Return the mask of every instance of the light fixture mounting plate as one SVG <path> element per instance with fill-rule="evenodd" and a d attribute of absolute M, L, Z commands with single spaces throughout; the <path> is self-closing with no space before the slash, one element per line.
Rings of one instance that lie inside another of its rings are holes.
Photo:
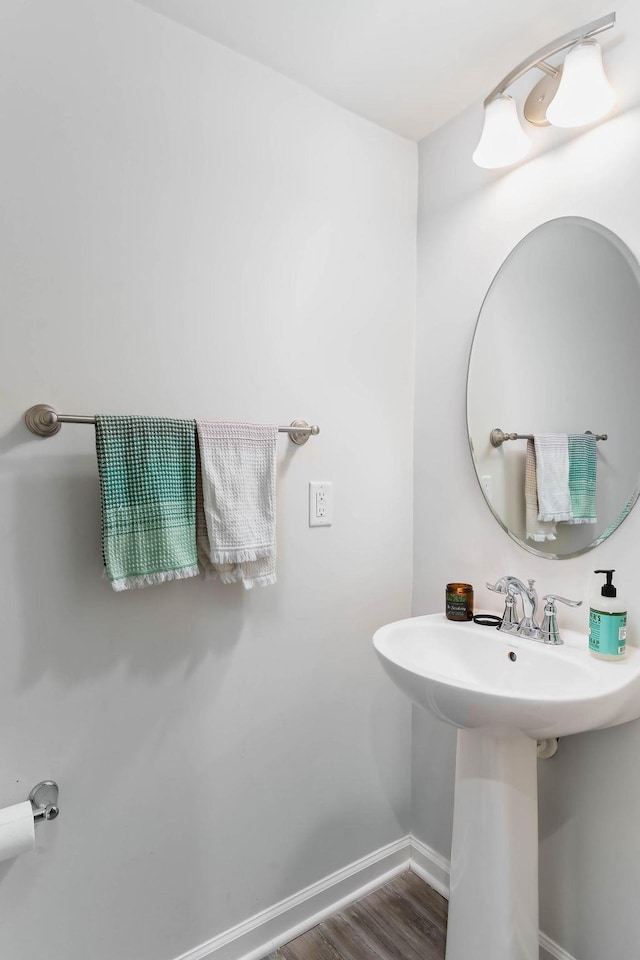
<path fill-rule="evenodd" d="M 524 117 L 530 123 L 536 126 L 546 126 L 551 125 L 546 117 L 546 112 L 559 86 L 562 72 L 560 67 L 557 77 L 544 75 L 534 87 L 528 96 L 524 105 Z"/>

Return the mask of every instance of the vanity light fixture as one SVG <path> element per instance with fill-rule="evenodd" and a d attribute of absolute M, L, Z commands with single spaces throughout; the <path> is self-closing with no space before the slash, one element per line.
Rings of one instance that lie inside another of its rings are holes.
<path fill-rule="evenodd" d="M 615 95 L 604 73 L 601 49 L 593 37 L 615 26 L 615 12 L 563 35 L 539 50 L 520 64 L 504 78 L 484 100 L 485 118 L 482 134 L 472 158 L 479 167 L 498 168 L 511 165 L 524 157 L 531 147 L 530 139 L 520 124 L 515 100 L 506 93 L 507 89 L 530 70 L 536 67 L 545 74 L 530 93 L 524 105 L 524 116 L 527 121 L 537 126 L 579 127 L 599 120 L 610 111 L 615 101 Z M 550 57 L 568 49 L 563 65 L 555 67 L 545 61 Z"/>
<path fill-rule="evenodd" d="M 572 48 L 566 55 L 560 83 L 556 94 L 546 111 L 547 120 L 555 126 L 569 128 L 579 127 L 596 121 L 607 114 L 615 104 L 615 94 L 605 74 L 602 62 L 602 52 L 599 44 L 594 40 L 586 40 Z"/>
<path fill-rule="evenodd" d="M 503 92 L 488 102 L 485 107 L 484 125 L 480 141 L 473 154 L 473 160 L 478 166 L 486 168 L 497 168 L 515 163 L 527 154 L 531 147 L 531 140 L 520 125 L 515 100 Z"/>

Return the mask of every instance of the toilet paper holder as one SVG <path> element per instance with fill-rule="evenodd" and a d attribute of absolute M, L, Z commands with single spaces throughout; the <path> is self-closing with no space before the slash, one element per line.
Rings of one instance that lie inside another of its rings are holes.
<path fill-rule="evenodd" d="M 50 780 L 39 782 L 31 791 L 28 798 L 31 803 L 35 823 L 55 819 L 59 814 L 58 800 L 59 790 L 57 783 Z"/>

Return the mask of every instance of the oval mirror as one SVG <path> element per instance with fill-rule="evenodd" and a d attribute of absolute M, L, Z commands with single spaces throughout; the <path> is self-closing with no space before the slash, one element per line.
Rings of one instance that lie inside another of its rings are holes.
<path fill-rule="evenodd" d="M 616 235 L 594 221 L 568 216 L 545 223 L 528 234 L 511 252 L 494 278 L 480 310 L 471 349 L 467 382 L 467 421 L 470 447 L 478 480 L 492 513 L 513 539 L 532 552 L 552 558 L 568 558 L 584 552 L 606 539 L 626 517 L 638 497 L 640 474 L 640 269 L 634 256 Z M 574 520 L 541 523 L 537 498 L 566 497 L 563 435 L 571 435 L 571 490 Z M 555 447 L 537 438 L 532 447 L 539 452 L 537 480 L 531 466 L 534 452 L 529 452 L 529 476 L 525 486 L 528 435 L 560 434 Z M 559 466 L 559 490 L 546 487 L 549 472 Z M 588 432 L 607 438 L 584 442 L 581 436 Z M 589 456 L 586 473 L 580 458 L 586 448 Z M 502 433 L 518 435 L 500 442 Z"/>

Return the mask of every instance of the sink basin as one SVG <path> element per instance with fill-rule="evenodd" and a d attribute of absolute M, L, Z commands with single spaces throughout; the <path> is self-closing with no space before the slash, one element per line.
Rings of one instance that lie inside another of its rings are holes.
<path fill-rule="evenodd" d="M 519 733 L 534 739 L 557 737 L 614 725 L 640 717 L 640 649 L 629 646 L 625 659 L 618 662 L 602 662 L 589 655 L 586 635 L 563 630 L 564 645 L 548 645 L 506 634 L 471 622 L 458 623 L 447 620 L 443 613 L 404 620 L 384 626 L 375 633 L 373 642 L 384 668 L 397 685 L 416 703 L 426 708 L 442 720 L 458 727 L 480 729 L 497 737 Z"/>
<path fill-rule="evenodd" d="M 392 623 L 376 631 L 372 642 L 387 674 L 414 702 L 458 729 L 446 960 L 539 960 L 538 895 L 537 741 L 619 724 L 640 717 L 640 649 L 628 648 L 625 660 L 604 663 L 589 656 L 587 636 L 563 630 L 564 645 L 547 645 L 474 624 L 451 622 L 441 613 Z M 562 752 L 550 763 L 561 763 Z"/>

